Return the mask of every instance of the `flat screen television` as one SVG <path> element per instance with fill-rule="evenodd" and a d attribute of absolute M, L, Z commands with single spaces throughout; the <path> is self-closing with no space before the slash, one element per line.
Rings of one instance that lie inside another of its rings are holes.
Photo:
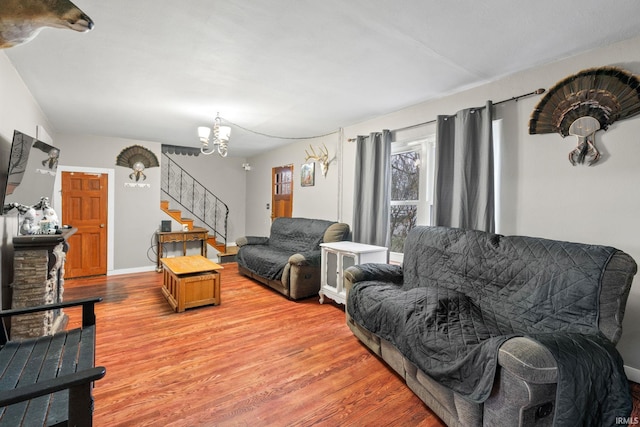
<path fill-rule="evenodd" d="M 11 149 L 0 180 L 0 206 L 5 208 L 12 203 L 17 203 L 29 206 L 37 204 L 42 197 L 47 197 L 51 200 L 53 196 L 53 191 L 60 149 L 36 139 L 15 129 L 12 141 Z"/>

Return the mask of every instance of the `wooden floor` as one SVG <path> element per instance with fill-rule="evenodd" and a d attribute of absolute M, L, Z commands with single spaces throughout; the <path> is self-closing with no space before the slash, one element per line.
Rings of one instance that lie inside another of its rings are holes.
<path fill-rule="evenodd" d="M 70 280 L 65 281 L 65 300 L 96 295 L 104 299 L 97 307 L 97 338 L 96 363 L 107 368 L 106 377 L 95 384 L 94 426 L 372 426 L 445 426 L 412 392 L 396 374 L 358 342 L 345 324 L 343 307 L 330 302 L 320 305 L 316 297 L 296 303 L 238 274 L 236 264 L 230 263 L 222 272 L 222 305 L 191 309 L 179 314 L 172 311 L 160 291 L 162 274 L 152 273 Z M 79 312 L 69 308 L 72 326 L 79 321 Z"/>
<path fill-rule="evenodd" d="M 632 412 L 630 417 L 631 421 L 629 425 L 636 425 L 639 423 L 634 420 L 640 420 L 640 384 L 630 381 L 630 387 L 631 393 L 633 400 L 633 407 Z"/>

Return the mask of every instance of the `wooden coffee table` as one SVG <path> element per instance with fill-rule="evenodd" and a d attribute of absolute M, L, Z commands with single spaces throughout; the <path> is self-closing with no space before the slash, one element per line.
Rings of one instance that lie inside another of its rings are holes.
<path fill-rule="evenodd" d="M 168 258 L 161 258 L 163 269 L 163 280 L 162 293 L 175 312 L 182 312 L 188 308 L 198 307 L 213 304 L 218 306 L 221 302 L 220 284 L 221 280 L 219 272 L 223 267 L 200 255 Z"/>

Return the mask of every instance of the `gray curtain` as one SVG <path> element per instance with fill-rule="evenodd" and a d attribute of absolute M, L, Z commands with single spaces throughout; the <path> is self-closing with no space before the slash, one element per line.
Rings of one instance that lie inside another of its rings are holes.
<path fill-rule="evenodd" d="M 434 200 L 434 224 L 438 225 L 495 232 L 493 143 L 492 132 L 492 104 L 489 100 L 485 107 L 465 109 L 452 116 L 438 116 L 436 135 L 436 176 Z"/>
<path fill-rule="evenodd" d="M 368 138 L 364 136 L 357 136 L 357 146 L 355 176 L 353 235 L 353 240 L 356 242 L 388 247 L 389 243 L 390 186 L 391 178 L 390 162 L 391 150 L 391 133 L 387 129 L 382 132 L 371 133 Z"/>

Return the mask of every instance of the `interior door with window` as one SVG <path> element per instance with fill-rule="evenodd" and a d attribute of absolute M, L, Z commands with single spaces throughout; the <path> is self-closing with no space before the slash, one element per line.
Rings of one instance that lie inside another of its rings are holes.
<path fill-rule="evenodd" d="M 279 217 L 292 217 L 293 195 L 293 165 L 286 165 L 288 166 L 283 166 L 272 168 L 272 205 L 271 218 L 272 220 Z"/>
<path fill-rule="evenodd" d="M 107 246 L 108 182 L 106 174 L 97 174 L 73 172 L 62 172 L 62 223 L 70 225 L 77 228 L 77 232 L 69 238 L 69 249 L 66 260 L 65 269 L 65 278 L 105 275 L 107 271 Z"/>

